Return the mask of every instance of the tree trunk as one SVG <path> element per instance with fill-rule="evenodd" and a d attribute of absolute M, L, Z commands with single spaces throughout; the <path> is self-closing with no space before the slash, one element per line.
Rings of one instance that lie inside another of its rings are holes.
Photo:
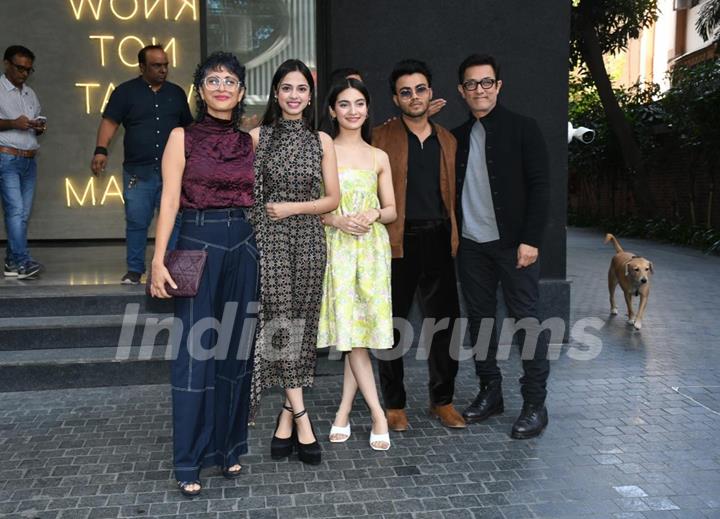
<path fill-rule="evenodd" d="M 617 208 L 616 200 L 617 198 L 617 190 L 618 172 L 614 167 L 610 175 L 610 189 L 611 215 L 610 215 L 613 220 L 616 218 Z"/>
<path fill-rule="evenodd" d="M 715 180 L 716 180 L 715 172 L 720 164 L 720 161 L 714 161 L 715 167 L 710 166 L 709 170 L 710 182 L 710 187 L 708 195 L 708 203 L 707 212 L 706 227 L 709 229 L 713 227 L 712 222 L 713 206 L 714 200 L 713 200 L 716 184 Z"/>
<path fill-rule="evenodd" d="M 695 186 L 696 188 L 696 167 L 697 161 L 695 153 L 689 152 L 689 165 L 687 169 L 688 173 L 688 191 L 689 201 L 690 223 L 693 227 L 697 224 L 696 207 Z"/>
<path fill-rule="evenodd" d="M 710 190 L 708 194 L 708 202 L 707 213 L 706 228 L 712 228 L 712 208 L 713 204 L 714 184 L 714 180 L 711 184 Z"/>
<path fill-rule="evenodd" d="M 597 89 L 610 128 L 617 140 L 620 147 L 624 162 L 630 176 L 630 182 L 636 206 L 642 216 L 647 217 L 652 216 L 652 210 L 654 206 L 652 194 L 648 187 L 646 169 L 641 150 L 636 140 L 631 126 L 620 106 L 612 88 L 611 82 L 606 70 L 598 37 L 595 28 L 587 21 L 586 17 L 580 14 L 578 20 L 580 31 L 582 35 L 581 48 L 582 55 Z"/>

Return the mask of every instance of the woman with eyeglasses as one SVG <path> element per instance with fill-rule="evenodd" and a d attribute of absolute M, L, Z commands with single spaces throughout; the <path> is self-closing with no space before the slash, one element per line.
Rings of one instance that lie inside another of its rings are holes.
<path fill-rule="evenodd" d="M 172 365 L 173 435 L 175 476 L 182 494 L 191 497 L 201 493 L 200 469 L 218 465 L 226 478 L 237 478 L 242 470 L 238 458 L 247 452 L 249 402 L 252 367 L 252 332 L 243 333 L 243 327 L 257 298 L 259 276 L 254 231 L 246 216 L 253 203 L 254 171 L 254 151 L 251 137 L 238 129 L 243 106 L 245 69 L 233 54 L 217 51 L 198 66 L 194 78 L 197 107 L 196 121 L 186 129 L 176 128 L 171 132 L 162 160 L 163 189 L 153 257 L 151 294 L 155 297 L 168 298 L 167 287 L 176 285 L 164 263 L 165 254 L 179 208 L 182 222 L 177 245 L 178 250 L 205 250 L 208 254 L 196 297 L 175 297 L 175 319 L 182 325 L 179 344 L 171 338 L 177 353 Z M 207 322 L 233 323 L 229 329 L 208 330 Z"/>
<path fill-rule="evenodd" d="M 328 97 L 327 108 L 331 119 L 338 164 L 341 198 L 340 207 L 324 217 L 328 254 L 318 338 L 318 348 L 333 346 L 344 353 L 344 377 L 341 402 L 329 435 L 330 443 L 346 442 L 351 436 L 350 415 L 356 394 L 360 390 L 371 413 L 372 421 L 369 443 L 373 450 L 389 450 L 390 444 L 387 421 L 377 393 L 369 349 L 390 349 L 393 345 L 393 322 L 391 298 L 391 250 L 388 234 L 384 224 L 393 222 L 397 218 L 389 158 L 385 152 L 370 145 L 370 97 L 366 86 L 357 79 L 349 78 L 333 85 Z"/>
<path fill-rule="evenodd" d="M 256 148 L 255 210 L 253 216 L 260 254 L 261 290 L 253 383 L 253 414 L 257 408 L 261 393 L 272 386 L 284 388 L 284 401 L 277 418 L 275 430 L 271 443 L 271 457 L 277 460 L 291 455 L 296 448 L 299 459 L 306 464 L 320 464 L 321 450 L 304 403 L 303 388 L 312 386 L 316 362 L 316 340 L 326 258 L 325 236 L 320 216 L 335 209 L 340 199 L 334 148 L 330 136 L 314 129 L 314 99 L 315 85 L 311 72 L 302 61 L 291 59 L 282 63 L 273 76 L 268 102 L 261 126 L 251 131 Z"/>

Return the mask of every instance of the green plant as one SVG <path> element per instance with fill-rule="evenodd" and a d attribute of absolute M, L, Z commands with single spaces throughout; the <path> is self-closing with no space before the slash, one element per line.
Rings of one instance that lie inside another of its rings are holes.
<path fill-rule="evenodd" d="M 690 67 L 678 67 L 673 70 L 671 76 L 672 86 L 665 94 L 661 102 L 667 117 L 668 122 L 676 134 L 681 147 L 689 153 L 690 159 L 688 170 L 688 180 L 691 186 L 692 223 L 698 223 L 694 210 L 695 202 L 695 169 L 704 165 L 710 173 L 710 188 L 708 192 L 707 212 L 704 221 L 706 227 L 711 227 L 713 200 L 717 173 L 720 168 L 720 59 L 715 59 Z"/>
<path fill-rule="evenodd" d="M 638 217 L 606 218 L 601 218 L 569 213 L 568 225 L 580 227 L 595 227 L 619 236 L 638 237 L 664 242 L 688 246 L 702 250 L 706 253 L 720 255 L 720 230 L 701 226 L 682 223 L 675 223 L 663 218 L 659 219 L 647 219 Z"/>
<path fill-rule="evenodd" d="M 596 88 L 582 77 L 574 76 L 570 80 L 569 118 L 576 126 L 581 125 L 593 128 L 596 132 L 596 137 L 592 144 L 587 146 L 574 143 L 569 146 L 569 165 L 571 171 L 586 177 L 602 177 L 607 179 L 611 177 L 630 183 L 634 172 L 625 168 L 620 144 L 610 129 Z M 629 123 L 636 142 L 640 145 L 643 155 L 651 155 L 658 145 L 656 127 L 666 125 L 667 116 L 663 107 L 654 100 L 659 94 L 659 86 L 652 83 L 638 83 L 626 89 L 615 89 L 615 95 Z"/>
<path fill-rule="evenodd" d="M 625 89 L 615 89 L 615 95 L 643 155 L 648 158 L 650 169 L 662 171 L 663 159 L 672 156 L 689 157 L 684 169 L 685 177 L 675 177 L 676 184 L 688 187 L 689 197 L 679 201 L 690 216 L 688 224 L 691 228 L 708 229 L 712 227 L 716 180 L 720 171 L 720 58 L 690 68 L 678 67 L 672 72 L 672 86 L 666 93 L 660 93 L 658 86 L 653 84 L 637 84 Z M 615 195 L 624 185 L 634 193 L 636 204 L 638 195 L 634 189 L 637 172 L 625 167 L 621 147 L 610 130 L 595 85 L 582 75 L 572 75 L 570 80 L 569 117 L 574 124 L 592 127 L 596 130 L 596 139 L 591 146 L 572 144 L 569 148 L 569 168 L 580 199 L 586 205 L 574 208 L 576 219 L 583 214 L 592 218 L 600 213 L 597 194 L 602 186 L 611 196 L 610 214 L 615 217 L 616 209 Z M 709 173 L 709 189 L 699 193 L 696 185 L 696 175 Z M 703 215 L 696 214 L 698 205 L 708 208 Z M 645 212 L 637 211 L 646 218 L 653 218 Z M 708 239 L 694 238 L 706 244 Z M 677 227 L 676 232 L 685 231 Z M 688 236 L 682 243 L 690 241 Z"/>
<path fill-rule="evenodd" d="M 700 9 L 695 27 L 697 32 L 700 34 L 704 41 L 714 37 L 720 39 L 720 0 L 708 0 Z"/>
<path fill-rule="evenodd" d="M 646 193 L 643 188 L 647 181 L 649 173 L 641 146 L 614 90 L 605 66 L 603 55 L 620 52 L 626 48 L 630 39 L 638 37 L 641 30 L 651 26 L 657 18 L 657 0 L 572 0 L 570 56 L 570 70 L 579 70 L 584 77 L 595 85 L 606 118 L 608 129 L 615 137 L 615 143 L 624 168 L 633 174 L 628 177 L 639 212 L 643 214 L 651 214 L 654 204 L 652 193 Z"/>

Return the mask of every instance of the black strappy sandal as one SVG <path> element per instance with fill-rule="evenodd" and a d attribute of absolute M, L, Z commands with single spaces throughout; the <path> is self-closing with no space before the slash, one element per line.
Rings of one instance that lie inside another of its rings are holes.
<path fill-rule="evenodd" d="M 180 491 L 183 496 L 188 497 L 194 497 L 200 494 L 202 487 L 200 481 L 178 481 L 177 483 Z M 196 490 L 187 490 L 187 487 L 191 485 L 197 485 L 200 487 Z"/>
<path fill-rule="evenodd" d="M 321 448 L 308 414 L 308 419 L 315 441 L 309 444 L 300 443 L 298 436 L 296 434 L 296 444 L 300 461 L 307 464 L 313 465 L 317 465 L 321 463 Z M 296 421 L 306 415 L 308 411 L 304 410 L 292 415 L 295 421 Z"/>
<path fill-rule="evenodd" d="M 285 410 L 291 413 L 293 412 L 292 408 L 285 405 L 283 405 L 283 409 L 277 417 L 275 431 L 271 443 L 271 458 L 274 460 L 279 460 L 288 457 L 292 454 L 294 445 L 296 441 L 296 431 L 294 421 L 291 436 L 288 438 L 278 438 L 275 434 L 279 427 L 280 418 L 281 418 L 283 410 Z"/>
<path fill-rule="evenodd" d="M 240 477 L 240 476 L 242 472 L 242 467 L 240 464 L 236 464 L 239 468 L 236 470 L 232 471 L 231 472 L 230 467 L 223 468 L 222 473 L 223 476 L 227 479 L 234 479 Z"/>

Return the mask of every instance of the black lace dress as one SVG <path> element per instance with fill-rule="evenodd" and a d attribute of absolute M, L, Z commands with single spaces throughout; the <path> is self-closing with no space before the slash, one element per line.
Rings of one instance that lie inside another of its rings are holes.
<path fill-rule="evenodd" d="M 270 221 L 263 206 L 269 202 L 302 202 L 316 200 L 322 196 L 322 148 L 318 134 L 306 128 L 301 120 L 282 120 L 275 126 L 261 126 L 255 161 L 255 204 L 253 216 L 260 259 L 261 284 L 251 401 L 252 417 L 256 413 L 262 392 L 273 386 L 292 388 L 312 386 L 316 363 L 316 342 L 326 260 L 326 243 L 323 225 L 317 215 L 296 215 L 277 221 Z"/>

